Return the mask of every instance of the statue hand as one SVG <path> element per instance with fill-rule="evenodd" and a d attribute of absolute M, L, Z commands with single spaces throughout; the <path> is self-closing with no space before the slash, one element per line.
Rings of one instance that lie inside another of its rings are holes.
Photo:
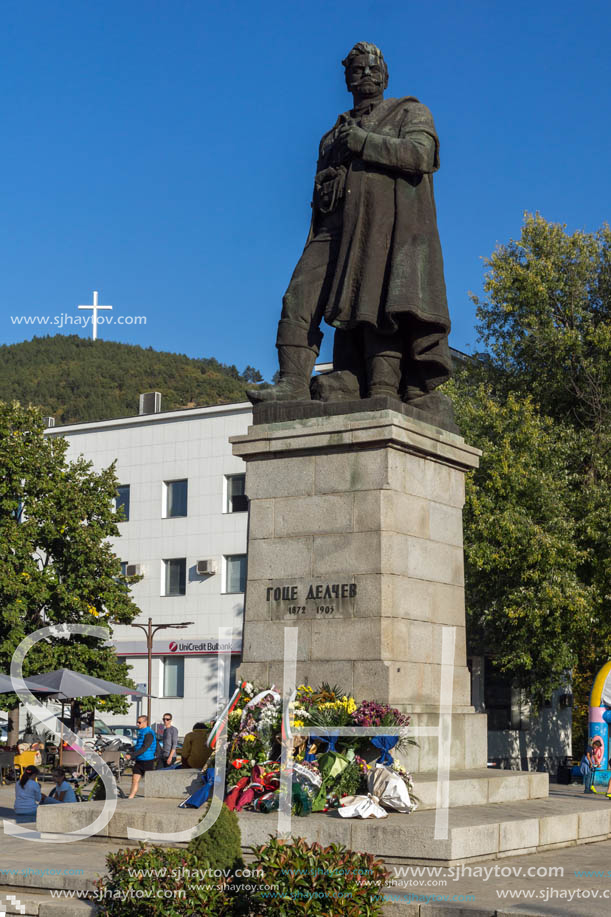
<path fill-rule="evenodd" d="M 367 132 L 353 123 L 345 123 L 338 129 L 336 140 L 336 144 L 341 154 L 345 155 L 350 154 L 355 154 L 360 155 L 364 146 L 367 136 Z"/>
<path fill-rule="evenodd" d="M 320 185 L 325 182 L 333 180 L 337 174 L 337 169 L 334 167 L 328 167 L 323 170 L 317 173 L 315 177 L 315 182 Z"/>

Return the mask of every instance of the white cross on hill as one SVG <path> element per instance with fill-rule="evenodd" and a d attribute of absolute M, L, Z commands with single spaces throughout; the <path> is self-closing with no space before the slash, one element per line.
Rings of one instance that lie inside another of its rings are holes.
<path fill-rule="evenodd" d="M 78 305 L 78 309 L 88 310 L 92 310 L 92 339 L 96 341 L 97 335 L 97 314 L 98 310 L 111 310 L 113 305 L 98 305 L 98 291 L 93 291 L 93 305 Z"/>

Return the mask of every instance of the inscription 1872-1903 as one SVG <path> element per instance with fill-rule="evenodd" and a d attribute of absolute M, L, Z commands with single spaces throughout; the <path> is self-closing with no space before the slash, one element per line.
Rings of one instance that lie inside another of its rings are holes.
<path fill-rule="evenodd" d="M 357 584 L 353 582 L 327 583 L 314 583 L 272 585 L 266 588 L 266 601 L 271 604 L 272 618 L 293 618 L 302 616 L 320 618 L 351 616 L 355 599 L 357 595 Z"/>

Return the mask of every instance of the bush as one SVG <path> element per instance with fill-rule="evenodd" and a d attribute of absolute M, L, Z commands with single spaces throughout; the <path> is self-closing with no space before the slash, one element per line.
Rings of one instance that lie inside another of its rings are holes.
<path fill-rule="evenodd" d="M 209 830 L 191 840 L 187 848 L 168 848 L 142 845 L 134 849 L 122 849 L 107 857 L 109 876 L 100 883 L 100 912 L 112 917 L 185 917 L 204 914 L 208 917 L 224 917 L 242 912 L 243 908 L 238 896 L 223 891 L 225 884 L 234 885 L 230 874 L 224 878 L 202 875 L 202 870 L 232 871 L 243 865 L 241 854 L 241 838 L 237 816 L 223 805 L 217 820 Z"/>
<path fill-rule="evenodd" d="M 262 887 L 250 897 L 255 914 L 277 917 L 298 917 L 303 914 L 309 917 L 379 917 L 385 902 L 381 890 L 389 876 L 382 863 L 369 854 L 352 852 L 342 845 L 333 844 L 325 848 L 317 843 L 310 845 L 303 839 L 292 837 L 290 844 L 272 837 L 267 844 L 253 849 L 255 860 L 252 866 L 264 873 L 258 880 Z"/>
<path fill-rule="evenodd" d="M 222 890 L 222 881 L 204 876 L 194 871 L 204 868 L 192 852 L 186 849 L 141 845 L 137 848 L 121 849 L 107 856 L 108 876 L 100 880 L 98 888 L 99 894 L 100 913 L 109 917 L 202 917 L 228 917 L 232 912 L 232 903 Z"/>
<path fill-rule="evenodd" d="M 229 917 L 244 915 L 257 917 L 380 917 L 385 902 L 381 890 L 389 876 L 382 863 L 369 854 L 356 853 L 341 845 L 320 846 L 294 837 L 288 843 L 271 837 L 269 843 L 253 849 L 254 858 L 248 878 L 206 876 L 205 870 L 232 870 L 242 866 L 239 829 L 236 816 L 223 805 L 223 811 L 210 831 L 192 840 L 186 849 L 141 845 L 137 848 L 122 849 L 107 856 L 108 876 L 98 882 L 100 913 L 109 917 Z"/>
<path fill-rule="evenodd" d="M 234 870 L 243 865 L 241 850 L 241 835 L 237 815 L 223 804 L 218 818 L 209 830 L 195 837 L 189 842 L 188 849 L 200 863 L 206 862 L 212 869 Z"/>

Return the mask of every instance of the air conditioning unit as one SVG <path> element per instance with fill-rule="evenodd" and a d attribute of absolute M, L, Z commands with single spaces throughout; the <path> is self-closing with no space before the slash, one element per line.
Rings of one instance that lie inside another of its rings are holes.
<path fill-rule="evenodd" d="M 128 564 L 126 568 L 126 576 L 130 577 L 143 575 L 143 568 L 141 564 Z"/>
<path fill-rule="evenodd" d="M 139 395 L 139 415 L 153 414 L 161 412 L 161 393 L 157 392 L 145 393 Z"/>
<path fill-rule="evenodd" d="M 197 561 L 196 571 L 198 575 L 210 575 L 216 573 L 216 564 L 215 560 L 211 559 Z"/>

